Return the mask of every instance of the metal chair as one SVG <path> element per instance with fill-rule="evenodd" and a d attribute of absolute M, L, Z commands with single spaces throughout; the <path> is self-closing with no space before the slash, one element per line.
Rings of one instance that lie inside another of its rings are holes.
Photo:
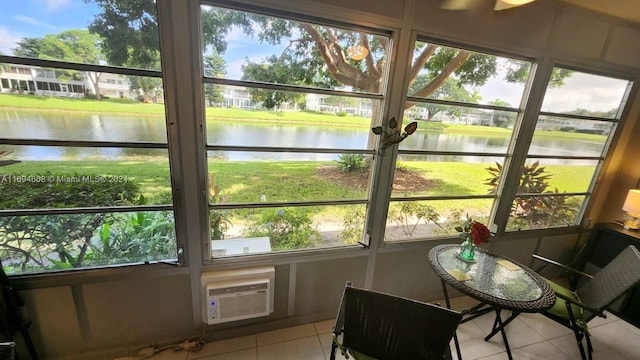
<path fill-rule="evenodd" d="M 633 246 L 628 246 L 608 264 L 593 276 L 579 271 L 559 263 L 534 254 L 535 259 L 557 266 L 574 274 L 587 278 L 574 288 L 565 288 L 550 280 L 546 279 L 549 284 L 554 290 L 556 294 L 556 302 L 552 308 L 542 313 L 547 317 L 573 330 L 583 360 L 587 359 L 587 354 L 582 343 L 582 338 L 587 340 L 588 359 L 592 359 L 593 348 L 590 340 L 587 323 L 597 316 L 606 317 L 604 311 L 618 298 L 631 288 L 640 283 L 640 251 Z"/>
<path fill-rule="evenodd" d="M 461 313 L 437 306 L 387 294 L 356 288 L 347 283 L 345 287 L 333 332 L 334 336 L 330 359 L 334 360 L 337 348 L 357 360 L 370 359 L 392 360 L 407 359 L 417 360 L 424 359 L 443 359 L 451 357 L 449 344 L 462 317 Z"/>

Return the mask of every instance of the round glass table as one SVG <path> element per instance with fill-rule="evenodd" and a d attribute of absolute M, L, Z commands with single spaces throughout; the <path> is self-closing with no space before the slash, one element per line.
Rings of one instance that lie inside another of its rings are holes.
<path fill-rule="evenodd" d="M 492 331 L 484 340 L 488 340 L 498 332 L 501 332 L 509 358 L 512 359 L 504 327 L 522 312 L 540 312 L 552 307 L 555 302 L 555 294 L 546 281 L 533 270 L 514 260 L 497 255 L 480 248 L 476 250 L 474 262 L 464 260 L 457 256 L 460 247 L 459 243 L 435 246 L 429 253 L 429 262 L 431 266 L 441 279 L 445 300 L 450 309 L 450 304 L 446 284 L 479 301 L 479 305 L 464 311 L 463 314 L 470 315 L 461 322 L 469 321 L 492 310 L 497 314 Z M 512 311 L 511 316 L 503 322 L 499 313 L 503 309 Z M 455 340 L 459 358 L 460 354 L 457 336 Z"/>

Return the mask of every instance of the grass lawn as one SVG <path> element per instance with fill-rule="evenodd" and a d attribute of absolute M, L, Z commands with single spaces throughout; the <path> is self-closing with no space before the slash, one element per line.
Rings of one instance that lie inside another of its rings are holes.
<path fill-rule="evenodd" d="M 366 199 L 366 187 L 356 187 L 324 177 L 318 172 L 319 168 L 337 165 L 333 162 L 289 161 L 256 161 L 232 162 L 211 160 L 209 164 L 209 172 L 214 175 L 214 182 L 221 190 L 221 196 L 229 203 L 260 202 L 263 194 L 267 201 L 286 201 L 361 199 Z M 171 189 L 169 170 L 166 160 L 141 159 L 136 161 L 27 161 L 2 168 L 2 175 L 40 175 L 49 172 L 55 176 L 104 176 L 108 179 L 117 177 L 136 182 L 140 185 L 141 191 L 152 205 L 169 202 Z M 432 186 L 426 190 L 416 191 L 394 191 L 393 196 L 416 195 L 482 195 L 488 193 L 488 186 L 484 184 L 489 175 L 485 169 L 490 164 L 450 162 L 403 162 L 403 167 L 430 181 Z M 562 192 L 577 192 L 586 190 L 593 171 L 593 167 L 573 166 L 547 166 L 546 171 L 553 175 L 549 182 L 551 190 L 556 187 Z M 477 200 L 455 200 L 456 207 L 473 205 Z M 362 181 L 366 185 L 366 176 L 362 176 Z M 69 182 L 68 186 L 72 189 L 74 184 Z"/>

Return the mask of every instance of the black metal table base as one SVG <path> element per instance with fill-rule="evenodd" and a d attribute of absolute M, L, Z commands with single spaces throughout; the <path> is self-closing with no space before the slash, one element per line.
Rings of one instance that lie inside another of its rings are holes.
<path fill-rule="evenodd" d="M 463 315 L 469 315 L 460 322 L 461 324 L 469 321 L 493 311 L 496 315 L 492 329 L 492 331 L 483 339 L 488 342 L 493 336 L 499 332 L 501 333 L 507 354 L 509 360 L 513 359 L 510 348 L 504 328 L 507 325 L 521 313 L 519 312 L 513 311 L 511 315 L 507 320 L 503 321 L 500 314 L 502 309 L 501 307 L 488 304 L 484 302 L 482 302 L 468 309 L 462 311 Z M 451 306 L 445 281 L 441 279 L 441 282 L 447 308 L 451 309 Z M 457 337 L 457 333 L 454 333 L 454 343 L 458 359 L 462 360 L 461 351 L 458 338 Z"/>

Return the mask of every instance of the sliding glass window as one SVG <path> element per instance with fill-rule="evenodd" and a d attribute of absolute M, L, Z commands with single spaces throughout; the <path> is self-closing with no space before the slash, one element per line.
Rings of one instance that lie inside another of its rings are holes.
<path fill-rule="evenodd" d="M 117 1 L 113 6 L 101 1 L 90 1 L 85 4 L 64 2 L 54 4 L 59 12 L 75 11 L 72 24 L 61 21 L 47 25 L 48 33 L 26 32 L 11 48 L 10 55 L 0 55 L 2 86 L 0 90 L 0 183 L 0 258 L 7 273 L 26 273 L 175 260 L 177 256 L 162 78 L 160 70 L 156 6 L 142 7 L 133 13 Z M 26 8 L 15 15 L 15 29 L 20 29 L 20 22 L 46 24 L 47 18 L 25 18 Z M 11 8 L 20 11 L 20 4 Z"/>
<path fill-rule="evenodd" d="M 203 67 L 204 71 L 203 90 L 205 100 L 208 172 L 211 256 L 220 257 L 352 245 L 363 241 L 375 136 L 369 130 L 380 123 L 390 44 L 390 34 L 382 31 L 329 22 L 322 24 L 299 19 L 277 17 L 203 4 L 201 8 Z"/>

